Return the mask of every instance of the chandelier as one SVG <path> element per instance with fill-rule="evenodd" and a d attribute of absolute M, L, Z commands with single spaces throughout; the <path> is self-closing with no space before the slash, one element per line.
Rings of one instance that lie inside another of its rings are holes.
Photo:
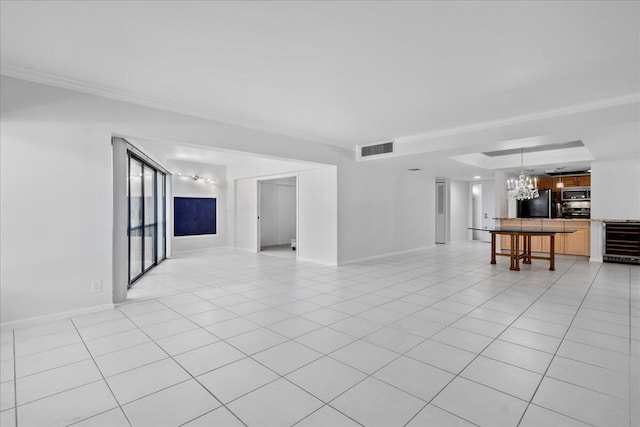
<path fill-rule="evenodd" d="M 532 179 L 524 174 L 524 164 L 523 160 L 524 152 L 524 148 L 522 148 L 521 155 L 521 171 L 517 179 L 510 179 L 507 181 L 508 193 L 508 197 L 518 200 L 532 199 L 539 197 L 537 178 L 535 177 Z"/>

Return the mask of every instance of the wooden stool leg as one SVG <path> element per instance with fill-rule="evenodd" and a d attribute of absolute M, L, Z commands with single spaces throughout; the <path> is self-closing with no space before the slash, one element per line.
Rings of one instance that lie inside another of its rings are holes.
<path fill-rule="evenodd" d="M 509 236 L 511 241 L 510 250 L 510 270 L 514 270 L 515 268 L 515 264 L 514 260 L 517 255 L 516 250 L 516 245 L 517 237 L 513 234 Z"/>
<path fill-rule="evenodd" d="M 524 235 L 524 255 L 525 255 L 523 263 L 526 264 L 531 264 L 531 237 L 530 235 L 526 235 L 525 237 Z"/>
<path fill-rule="evenodd" d="M 520 256 L 519 251 L 520 250 L 519 245 L 519 238 L 516 234 L 515 242 L 516 241 L 515 259 L 514 261 L 515 263 L 514 268 L 515 266 L 514 270 L 518 271 L 520 270 L 519 265 L 519 260 Z"/>
<path fill-rule="evenodd" d="M 492 231 L 491 236 L 491 264 L 496 264 L 496 233 L 493 233 Z"/>
<path fill-rule="evenodd" d="M 555 269 L 555 235 L 551 233 L 550 238 L 550 266 L 549 270 L 554 271 Z"/>

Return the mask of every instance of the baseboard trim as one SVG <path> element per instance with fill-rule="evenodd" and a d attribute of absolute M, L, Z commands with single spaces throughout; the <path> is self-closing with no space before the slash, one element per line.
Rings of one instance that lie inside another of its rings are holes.
<path fill-rule="evenodd" d="M 366 257 L 354 259 L 343 261 L 339 261 L 338 265 L 345 265 L 372 260 L 394 256 L 416 252 L 432 248 L 435 248 L 435 244 L 431 245 L 421 247 L 405 250 L 393 252 L 377 255 Z"/>
<path fill-rule="evenodd" d="M 308 262 L 325 266 L 334 267 L 338 265 L 337 263 L 333 262 L 329 262 L 322 260 L 315 259 L 302 257 L 298 256 L 296 261 Z"/>
<path fill-rule="evenodd" d="M 53 321 L 89 314 L 116 308 L 113 303 L 106 304 L 68 311 L 55 313 L 47 315 L 33 317 L 25 319 L 0 323 L 0 327 L 3 329 L 14 329 L 22 327 L 30 326 Z"/>
<path fill-rule="evenodd" d="M 177 254 L 182 254 L 190 252 L 208 251 L 215 250 L 231 250 L 235 249 L 234 247 L 226 245 L 222 246 L 216 246 L 204 248 L 189 249 L 181 250 L 175 250 L 171 251 Z"/>
<path fill-rule="evenodd" d="M 249 253 L 257 254 L 258 252 L 257 250 L 248 248 L 240 247 L 231 247 L 233 250 L 242 252 Z"/>

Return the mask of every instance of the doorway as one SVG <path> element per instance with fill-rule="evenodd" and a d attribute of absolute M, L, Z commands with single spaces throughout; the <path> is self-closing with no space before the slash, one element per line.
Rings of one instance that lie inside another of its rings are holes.
<path fill-rule="evenodd" d="M 436 223 L 435 244 L 442 244 L 446 243 L 447 212 L 446 199 L 446 182 L 436 182 Z"/>
<path fill-rule="evenodd" d="M 258 241 L 259 252 L 269 255 L 293 259 L 297 259 L 297 177 L 292 177 L 259 181 L 258 198 L 258 216 L 259 220 Z"/>
<path fill-rule="evenodd" d="M 495 220 L 495 195 L 493 182 L 487 182 L 483 183 L 476 183 L 472 184 L 472 227 L 475 228 L 489 229 L 493 228 Z M 491 237 L 490 233 L 473 229 L 472 239 L 486 242 L 490 242 Z"/>

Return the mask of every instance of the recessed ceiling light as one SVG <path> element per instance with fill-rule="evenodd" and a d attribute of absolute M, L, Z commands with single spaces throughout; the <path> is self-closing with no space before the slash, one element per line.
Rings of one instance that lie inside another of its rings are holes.
<path fill-rule="evenodd" d="M 474 179 L 479 179 L 482 177 L 480 176 L 474 176 Z"/>

